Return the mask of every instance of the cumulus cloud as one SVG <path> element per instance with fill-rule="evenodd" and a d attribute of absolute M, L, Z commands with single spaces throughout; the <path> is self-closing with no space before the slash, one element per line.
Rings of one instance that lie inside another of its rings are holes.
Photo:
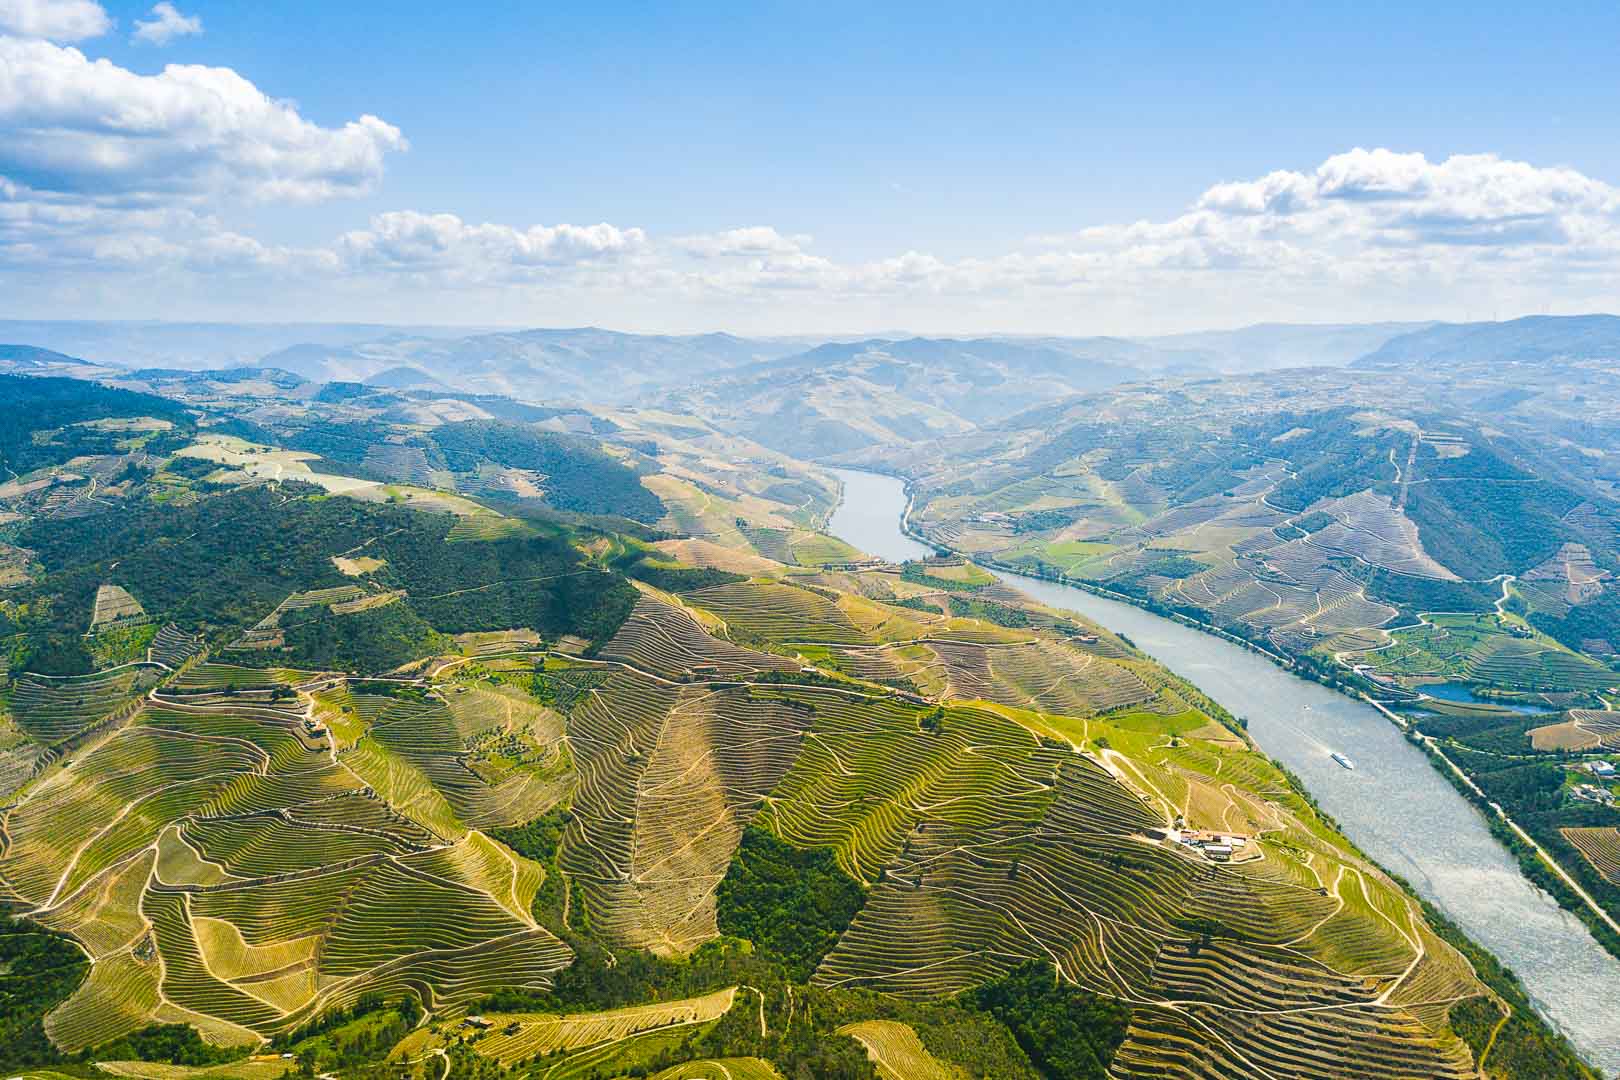
<path fill-rule="evenodd" d="M 860 263 L 839 263 L 809 254 L 801 245 L 770 245 L 768 228 L 752 246 L 740 238 L 754 229 L 680 242 L 683 250 L 705 257 L 753 246 L 752 257 L 712 270 L 699 263 L 687 275 L 696 288 L 731 297 L 796 289 L 848 301 L 875 298 L 910 303 L 943 316 L 966 305 L 1049 311 L 1144 311 L 1188 323 L 1286 317 L 1310 319 L 1433 315 L 1438 304 L 1452 314 L 1460 297 L 1491 297 L 1491 302 L 1524 311 L 1553 303 L 1602 304 L 1603 289 L 1620 287 L 1620 188 L 1564 167 L 1543 167 L 1486 154 L 1458 155 L 1434 162 L 1417 153 L 1357 149 L 1329 158 L 1311 171 L 1279 170 L 1251 180 L 1213 184 L 1181 214 L 1164 219 L 1099 225 L 1037 238 L 1026 249 L 950 261 L 918 250 Z"/>
<path fill-rule="evenodd" d="M 1620 189 L 1565 167 L 1540 167 L 1487 154 L 1458 155 L 1433 163 L 1419 153 L 1357 149 L 1331 157 L 1312 172 L 1277 171 L 1252 181 L 1219 184 L 1206 191 L 1186 214 L 1166 222 L 1094 228 L 1056 239 L 1056 245 L 1085 249 L 1156 248 L 1168 256 L 1178 252 L 1218 265 L 1224 261 L 1253 262 L 1320 251 L 1382 261 L 1388 248 L 1537 247 L 1551 251 L 1568 245 L 1614 244 L 1620 217 Z"/>
<path fill-rule="evenodd" d="M 677 246 L 691 255 L 704 258 L 740 256 L 790 255 L 799 253 L 812 241 L 808 235 L 784 236 L 771 226 L 751 226 L 726 230 L 721 232 L 684 237 L 676 241 Z"/>
<path fill-rule="evenodd" d="M 112 21 L 96 0 L 0 0 L 0 31 L 22 36 L 60 41 L 80 41 L 101 36 L 111 29 Z"/>
<path fill-rule="evenodd" d="M 382 178 L 386 157 L 407 147 L 399 129 L 369 114 L 335 128 L 315 124 L 228 68 L 170 64 L 156 75 L 142 75 L 44 37 L 0 34 L 0 275 L 17 303 L 27 286 L 76 293 L 86 280 L 137 271 L 142 277 L 193 274 L 201 292 L 222 273 L 272 275 L 291 270 L 320 277 L 340 271 L 337 253 L 329 248 L 291 248 L 235 230 L 225 220 L 249 205 L 271 201 L 300 203 L 372 192 Z M 10 14 L 12 31 L 21 25 L 15 0 L 0 0 Z M 166 4 L 153 9 L 161 21 Z"/>
<path fill-rule="evenodd" d="M 84 166 L 45 136 L 19 144 L 0 137 L 0 278 L 8 266 L 66 267 L 66 278 L 132 267 L 195 276 L 199 288 L 224 276 L 276 285 L 261 295 L 282 297 L 299 288 L 356 300 L 344 317 L 373 317 L 383 296 L 411 316 L 532 321 L 541 298 L 566 317 L 657 324 L 701 310 L 714 323 L 790 330 L 812 310 L 828 329 L 864 318 L 873 323 L 1122 332 L 1180 329 L 1238 321 L 1458 317 L 1465 301 L 1512 311 L 1606 306 L 1620 291 L 1620 188 L 1576 171 L 1475 154 L 1432 161 L 1420 154 L 1356 149 L 1305 170 L 1285 170 L 1210 186 L 1180 213 L 1156 220 L 1097 224 L 1032 240 L 1015 250 L 947 259 L 920 248 L 869 260 L 842 260 L 812 249 L 812 239 L 760 224 L 695 235 L 654 236 L 630 224 L 516 224 L 468 221 L 454 214 L 397 209 L 317 246 L 287 247 L 228 225 L 228 203 L 187 194 L 227 189 L 244 199 L 346 193 L 374 183 L 386 153 L 404 141 L 387 125 L 365 118 L 343 129 L 317 128 L 249 86 L 241 108 L 188 112 L 188 97 L 178 90 L 151 104 L 124 93 L 78 94 L 23 94 L 0 57 L 0 136 L 12 130 L 109 132 L 115 141 Z M 176 149 L 179 197 L 151 177 L 152 163 L 119 154 L 118 133 L 149 129 L 158 144 L 194 130 L 208 147 L 197 160 Z M 115 68 L 106 77 L 118 88 L 134 77 Z M 74 52 L 35 41 L 31 49 Z"/>
<path fill-rule="evenodd" d="M 521 228 L 493 223 L 471 224 L 450 213 L 427 214 L 414 211 L 394 211 L 373 216 L 367 229 L 348 232 L 339 238 L 335 252 L 345 265 L 358 270 L 436 272 L 463 279 L 494 279 L 543 273 L 566 267 L 613 260 L 640 251 L 646 245 L 646 235 L 640 228 L 622 228 L 605 223 L 587 226 L 564 224 Z"/>
<path fill-rule="evenodd" d="M 159 75 L 140 75 L 102 59 L 92 60 L 77 49 L 38 39 L 0 37 L 0 175 L 36 191 L 92 198 L 194 197 L 311 200 L 367 192 L 380 180 L 386 155 L 407 145 L 399 129 L 369 114 L 336 129 L 306 121 L 291 104 L 274 100 L 230 68 L 169 64 Z"/>
<path fill-rule="evenodd" d="M 131 38 L 135 41 L 164 47 L 178 37 L 198 35 L 203 32 L 202 19 L 197 16 L 185 16 L 172 3 L 162 0 L 151 9 L 152 18 L 148 20 L 137 20 L 135 24 L 136 29 Z"/>

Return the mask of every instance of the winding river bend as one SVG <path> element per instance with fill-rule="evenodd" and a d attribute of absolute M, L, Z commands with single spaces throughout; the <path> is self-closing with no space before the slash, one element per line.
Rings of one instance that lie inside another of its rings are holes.
<path fill-rule="evenodd" d="M 1134 643 L 1248 723 L 1249 732 L 1262 749 L 1300 776 L 1314 797 L 1363 851 L 1403 878 L 1518 974 L 1538 1007 L 1606 1075 L 1620 1074 L 1620 962 L 1604 952 L 1581 923 L 1523 877 L 1512 857 L 1490 834 L 1482 817 L 1383 716 L 1369 706 L 1291 674 L 1246 649 L 1152 613 L 1069 586 L 1004 574 L 1009 583 L 1046 604 L 1075 611 L 1131 639 Z M 844 484 L 844 498 L 829 522 L 828 531 L 868 553 L 897 561 L 929 554 L 932 550 L 900 531 L 906 500 L 902 483 L 894 478 L 849 470 L 832 470 Z M 1334 751 L 1350 757 L 1356 768 L 1348 771 L 1332 759 Z"/>

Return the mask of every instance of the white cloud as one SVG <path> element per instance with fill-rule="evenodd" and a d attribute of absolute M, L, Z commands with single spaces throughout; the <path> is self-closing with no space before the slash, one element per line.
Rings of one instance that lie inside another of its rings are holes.
<path fill-rule="evenodd" d="M 441 274 L 460 281 L 496 280 L 550 273 L 562 268 L 612 260 L 636 253 L 646 245 L 646 234 L 639 228 L 622 228 L 605 223 L 588 226 L 565 224 L 520 228 L 497 224 L 470 224 L 453 214 L 398 211 L 373 216 L 368 229 L 352 231 L 339 238 L 335 253 L 346 265 L 360 271 L 375 270 Z"/>
<path fill-rule="evenodd" d="M 784 236 L 771 226 L 751 226 L 732 229 L 720 232 L 683 237 L 676 242 L 678 247 L 695 256 L 704 258 L 741 256 L 787 255 L 800 253 L 812 241 L 808 235 Z"/>
<path fill-rule="evenodd" d="M 1024 250 L 948 261 L 919 250 L 860 263 L 839 263 L 787 246 L 711 270 L 697 264 L 685 275 L 687 292 L 737 298 L 806 292 L 853 311 L 870 301 L 952 325 L 971 315 L 979 325 L 1030 326 L 1136 332 L 1267 319 L 1458 317 L 1478 305 L 1503 311 L 1611 307 L 1620 287 L 1620 188 L 1564 167 L 1541 167 L 1484 153 L 1430 161 L 1421 154 L 1357 149 L 1330 158 L 1312 171 L 1276 171 L 1253 180 L 1212 185 L 1181 214 L 1165 219 L 1093 226 L 1037 240 Z M 681 248 L 706 255 L 726 246 L 713 241 Z"/>
<path fill-rule="evenodd" d="M 1428 249 L 1432 254 L 1463 247 L 1511 248 L 1526 247 L 1553 253 L 1596 241 L 1613 244 L 1620 221 L 1620 189 L 1567 168 L 1536 166 L 1487 154 L 1457 155 L 1435 163 L 1416 153 L 1357 149 L 1328 159 L 1312 173 L 1274 172 L 1256 181 L 1220 184 L 1208 190 L 1187 214 L 1162 224 L 1090 229 L 1065 239 L 1083 247 L 1183 242 L 1208 252 L 1223 247 L 1236 257 L 1263 260 L 1293 247 L 1383 261 L 1385 248 Z"/>
<path fill-rule="evenodd" d="M 159 75 L 139 75 L 103 59 L 91 60 L 77 49 L 39 40 L 0 37 L 0 175 L 37 191 L 101 199 L 194 197 L 311 200 L 368 192 L 381 177 L 385 155 L 407 146 L 400 130 L 373 116 L 365 115 L 338 128 L 325 128 L 304 119 L 290 103 L 275 101 L 230 68 L 169 64 Z"/>
<path fill-rule="evenodd" d="M 96 0 L 0 0 L 0 31 L 27 37 L 66 41 L 79 41 L 101 36 L 111 29 L 112 21 Z"/>
<path fill-rule="evenodd" d="M 322 245 L 290 247 L 231 225 L 232 199 L 344 193 L 374 184 L 386 152 L 402 141 L 391 127 L 365 119 L 338 130 L 317 128 L 250 87 L 242 109 L 192 110 L 187 78 L 153 104 L 120 91 L 133 76 L 111 68 L 105 93 L 34 97 L 24 106 L 0 58 L 0 290 L 19 287 L 10 269 L 33 267 L 40 291 L 131 270 L 212 303 L 227 278 L 282 308 L 250 307 L 253 317 L 305 317 L 319 303 L 330 317 L 729 326 L 760 331 L 910 325 L 925 329 L 1151 332 L 1249 321 L 1461 317 L 1469 313 L 1611 307 L 1620 290 L 1620 188 L 1572 170 L 1469 154 L 1439 160 L 1385 150 L 1351 150 L 1308 170 L 1283 170 L 1210 187 L 1178 214 L 1158 220 L 1098 224 L 976 257 L 944 258 L 920 248 L 868 260 L 841 260 L 811 249 L 811 238 L 757 224 L 698 235 L 655 236 L 628 224 L 511 225 L 406 209 L 383 213 Z M 59 174 L 49 139 L 17 149 L 6 132 L 60 127 L 59 114 L 89 131 L 96 114 L 107 131 L 152 130 L 157 143 L 197 130 L 211 146 L 195 160 L 174 151 L 184 182 L 164 187 L 152 164 L 112 153 L 91 155 L 107 172 L 81 167 L 94 182 L 42 184 Z"/>
<path fill-rule="evenodd" d="M 163 47 L 178 37 L 198 35 L 204 32 L 200 16 L 183 16 L 172 3 L 163 0 L 151 8 L 152 20 L 136 20 L 133 40 Z"/>

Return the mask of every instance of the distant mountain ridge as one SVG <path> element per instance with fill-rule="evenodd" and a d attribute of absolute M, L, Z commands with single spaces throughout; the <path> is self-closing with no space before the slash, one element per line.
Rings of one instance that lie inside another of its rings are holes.
<path fill-rule="evenodd" d="M 670 394 L 671 409 L 690 412 L 783 453 L 824 458 L 884 443 L 908 443 L 958 433 L 1050 400 L 1141 379 L 1142 370 L 1107 360 L 1088 358 L 1046 344 L 992 338 L 968 339 L 912 338 L 898 341 L 880 339 L 824 344 L 794 355 L 742 367 L 698 380 Z"/>
<path fill-rule="evenodd" d="M 591 327 L 494 330 L 366 324 L 256 324 L 0 321 L 0 339 L 24 342 L 0 354 L 0 371 L 119 379 L 119 371 L 214 372 L 261 368 L 316 383 L 349 382 L 396 389 L 425 388 L 548 403 L 679 404 L 740 424 L 774 448 L 821 457 L 887 441 L 913 441 L 980 426 L 1074 395 L 1144 379 L 1209 376 L 1340 366 L 1369 369 L 1426 363 L 1446 365 L 1620 360 L 1620 316 L 1598 314 L 1566 317 L 1535 316 L 1498 323 L 1272 324 L 1153 337 L 840 335 L 755 338 L 723 333 L 641 334 Z"/>
<path fill-rule="evenodd" d="M 55 371 L 63 367 L 94 367 L 82 359 L 51 350 L 30 345 L 0 344 L 0 369 L 21 374 L 36 372 Z"/>
<path fill-rule="evenodd" d="M 1186 360 L 1224 373 L 1233 374 L 1286 368 L 1348 365 L 1396 337 L 1435 325 L 1427 322 L 1389 323 L 1307 324 L 1264 323 L 1227 331 L 1207 331 L 1134 339 L 1157 350 L 1184 356 Z"/>
<path fill-rule="evenodd" d="M 1620 316 L 1605 314 L 1576 316 L 1531 316 L 1504 322 L 1438 324 L 1416 332 L 1395 337 L 1376 350 L 1357 360 L 1353 366 L 1367 368 L 1400 366 L 1418 363 L 1533 363 L 1557 359 L 1574 360 L 1620 360 Z"/>
<path fill-rule="evenodd" d="M 650 387 L 669 385 L 798 350 L 795 344 L 765 342 L 722 333 L 694 335 L 643 335 L 587 327 L 482 333 L 448 340 L 400 335 L 341 345 L 299 343 L 263 356 L 259 363 L 291 370 L 313 381 L 347 380 L 389 384 L 415 370 L 432 382 L 471 392 L 506 395 L 534 400 L 627 401 Z"/>
<path fill-rule="evenodd" d="M 301 323 L 277 324 L 92 320 L 0 320 L 0 341 L 24 342 L 75 356 L 94 364 L 128 367 L 155 367 L 199 370 L 251 364 L 267 354 L 300 343 L 346 346 L 403 334 L 424 339 L 461 336 L 487 331 L 479 327 L 404 326 L 366 323 Z"/>

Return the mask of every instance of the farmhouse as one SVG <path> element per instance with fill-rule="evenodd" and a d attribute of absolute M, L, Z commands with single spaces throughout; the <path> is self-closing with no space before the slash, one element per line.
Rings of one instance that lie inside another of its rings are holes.
<path fill-rule="evenodd" d="M 1202 830 L 1182 830 L 1178 841 L 1186 846 L 1205 847 L 1212 845 L 1222 845 L 1237 851 L 1247 846 L 1248 838 L 1240 834 L 1220 833 Z"/>
<path fill-rule="evenodd" d="M 1615 804 L 1615 797 L 1610 791 L 1592 784 L 1578 784 L 1572 790 L 1571 794 L 1576 799 L 1611 806 Z"/>

